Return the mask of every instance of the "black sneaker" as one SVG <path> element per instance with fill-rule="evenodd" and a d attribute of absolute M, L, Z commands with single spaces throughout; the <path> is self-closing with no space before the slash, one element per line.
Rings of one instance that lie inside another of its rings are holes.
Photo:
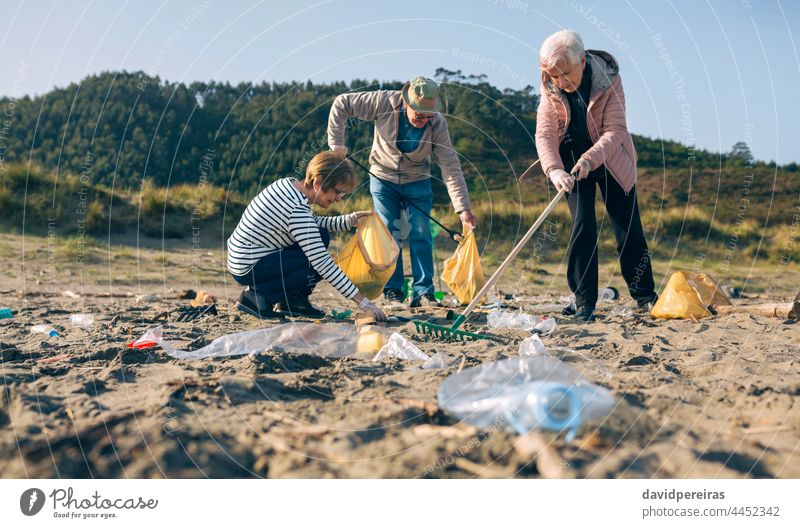
<path fill-rule="evenodd" d="M 313 306 L 307 297 L 298 297 L 288 300 L 288 302 L 282 301 L 276 305 L 276 312 L 291 317 L 303 317 L 315 319 L 321 319 L 325 317 L 325 312 Z"/>
<path fill-rule="evenodd" d="M 405 299 L 403 295 L 402 290 L 394 288 L 388 288 L 383 291 L 385 300 L 389 302 L 403 303 Z"/>
<path fill-rule="evenodd" d="M 583 322 L 590 322 L 595 320 L 594 308 L 584 307 L 578 307 L 572 319 Z"/>
<path fill-rule="evenodd" d="M 645 301 L 638 301 L 638 312 L 648 314 L 651 312 L 654 306 L 658 299 L 657 293 L 653 299 Z"/>
<path fill-rule="evenodd" d="M 441 306 L 432 293 L 426 293 L 414 298 L 410 303 L 410 307 L 414 308 L 421 307 Z"/>
<path fill-rule="evenodd" d="M 267 302 L 265 298 L 255 292 L 248 286 L 240 295 L 235 305 L 240 310 L 259 319 L 264 319 L 279 318 L 282 316 L 273 310 L 272 304 Z"/>
<path fill-rule="evenodd" d="M 575 305 L 571 303 L 565 307 L 562 311 L 561 314 L 565 316 L 573 316 L 576 314 L 576 310 Z"/>

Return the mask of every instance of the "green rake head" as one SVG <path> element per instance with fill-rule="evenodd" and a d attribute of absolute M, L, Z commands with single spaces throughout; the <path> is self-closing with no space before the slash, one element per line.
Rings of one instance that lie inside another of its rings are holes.
<path fill-rule="evenodd" d="M 417 332 L 434 337 L 441 340 L 452 341 L 473 341 L 481 339 L 490 340 L 496 340 L 493 337 L 481 334 L 459 330 L 455 324 L 451 327 L 439 325 L 423 321 L 413 321 Z"/>

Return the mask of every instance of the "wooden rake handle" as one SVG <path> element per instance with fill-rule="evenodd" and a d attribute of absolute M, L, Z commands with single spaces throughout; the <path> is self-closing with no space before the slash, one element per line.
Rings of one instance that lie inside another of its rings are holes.
<path fill-rule="evenodd" d="M 457 319 L 456 324 L 459 325 L 468 317 L 503 273 L 508 265 L 510 264 L 527 243 L 565 194 L 562 189 L 553 199 L 526 233 L 512 250 L 503 262 L 486 282 L 479 292 L 475 296 L 472 301 Z M 454 324 L 454 328 L 458 327 Z"/>

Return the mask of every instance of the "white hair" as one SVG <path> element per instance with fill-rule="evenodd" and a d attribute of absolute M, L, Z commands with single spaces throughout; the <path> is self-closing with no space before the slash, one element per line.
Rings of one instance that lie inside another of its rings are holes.
<path fill-rule="evenodd" d="M 580 36 L 576 31 L 564 29 L 557 32 L 546 38 L 539 51 L 540 65 L 544 70 L 548 70 L 554 67 L 557 63 L 566 61 L 570 65 L 580 64 L 585 54 L 584 46 Z"/>

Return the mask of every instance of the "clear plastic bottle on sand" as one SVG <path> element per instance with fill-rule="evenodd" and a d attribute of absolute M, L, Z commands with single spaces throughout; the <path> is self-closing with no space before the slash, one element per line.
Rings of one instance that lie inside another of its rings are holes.
<path fill-rule="evenodd" d="M 38 324 L 31 327 L 31 333 L 38 333 L 47 335 L 51 337 L 56 337 L 60 334 L 50 325 L 42 324 Z"/>

